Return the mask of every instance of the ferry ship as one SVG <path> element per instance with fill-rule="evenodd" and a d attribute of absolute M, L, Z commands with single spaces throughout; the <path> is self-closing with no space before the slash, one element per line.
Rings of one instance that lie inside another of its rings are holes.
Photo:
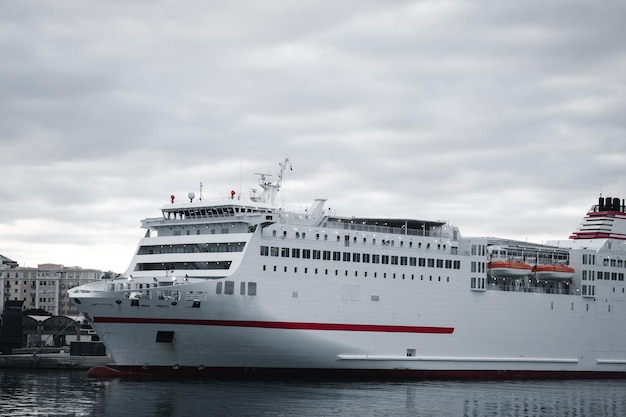
<path fill-rule="evenodd" d="M 185 201 L 167 200 L 159 217 L 143 219 L 142 227 L 146 229 L 125 275 L 69 289 L 69 294 L 94 328 L 115 361 L 115 367 L 94 369 L 91 375 L 170 375 L 191 376 L 240 375 L 335 375 L 377 377 L 460 378 L 553 378 L 626 377 L 626 298 L 624 280 L 626 269 L 626 215 L 623 199 L 599 197 L 569 239 L 541 244 L 489 237 L 463 237 L 458 227 L 442 221 L 404 218 L 344 217 L 325 207 L 321 198 L 304 210 L 293 210 L 275 203 L 289 159 L 279 164 L 276 182 L 267 174 L 260 174 L 260 190 L 244 200 L 234 192 L 216 201 L 189 194 Z"/>

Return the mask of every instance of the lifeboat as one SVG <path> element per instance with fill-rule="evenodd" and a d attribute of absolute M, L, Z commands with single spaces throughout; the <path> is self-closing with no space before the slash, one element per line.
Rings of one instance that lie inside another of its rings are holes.
<path fill-rule="evenodd" d="M 537 265 L 533 268 L 533 272 L 538 280 L 564 280 L 571 279 L 574 275 L 575 271 L 572 267 L 568 265 L 558 264 L 545 264 L 541 265 Z"/>
<path fill-rule="evenodd" d="M 505 278 L 514 278 L 526 276 L 530 275 L 532 272 L 532 267 L 528 264 L 524 262 L 518 261 L 494 261 L 488 263 L 487 267 L 492 277 Z"/>

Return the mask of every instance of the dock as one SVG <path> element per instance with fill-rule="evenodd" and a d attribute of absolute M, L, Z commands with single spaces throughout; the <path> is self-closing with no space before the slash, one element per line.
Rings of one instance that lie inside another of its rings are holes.
<path fill-rule="evenodd" d="M 114 360 L 109 356 L 77 356 L 61 353 L 23 353 L 19 354 L 0 355 L 0 368 L 19 368 L 42 369 L 89 369 L 96 366 L 103 366 L 115 364 Z"/>

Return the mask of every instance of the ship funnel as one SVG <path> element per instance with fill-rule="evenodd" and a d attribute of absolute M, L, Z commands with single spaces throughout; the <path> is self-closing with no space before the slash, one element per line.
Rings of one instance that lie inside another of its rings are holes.
<path fill-rule="evenodd" d="M 598 211 L 604 211 L 604 199 L 603 197 L 599 197 L 598 206 Z"/>

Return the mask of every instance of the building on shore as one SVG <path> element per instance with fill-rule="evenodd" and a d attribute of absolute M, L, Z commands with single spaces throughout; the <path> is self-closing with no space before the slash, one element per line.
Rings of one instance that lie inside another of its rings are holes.
<path fill-rule="evenodd" d="M 71 303 L 67 294 L 67 290 L 79 285 L 108 278 L 112 278 L 115 274 L 94 269 L 86 269 L 76 266 L 66 266 L 58 264 L 40 264 L 36 267 L 23 267 L 8 258 L 0 255 L 0 292 L 2 296 L 0 300 L 0 312 L 7 300 L 23 301 L 22 310 L 37 309 L 44 310 L 55 316 L 70 316 L 78 314 L 75 304 Z"/>

